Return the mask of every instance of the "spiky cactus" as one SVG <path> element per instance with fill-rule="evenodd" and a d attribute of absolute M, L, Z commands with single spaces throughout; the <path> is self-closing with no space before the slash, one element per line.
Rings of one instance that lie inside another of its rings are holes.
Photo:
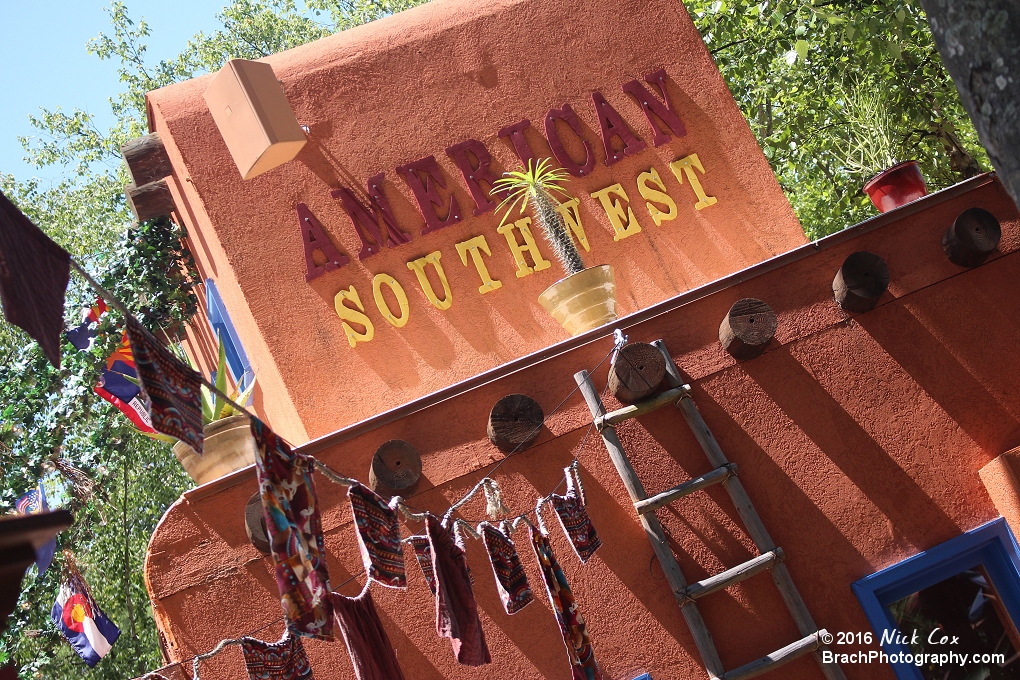
<path fill-rule="evenodd" d="M 562 217 L 556 208 L 560 203 L 554 196 L 554 192 L 569 196 L 560 183 L 567 179 L 567 174 L 562 170 L 550 168 L 550 159 L 543 159 L 534 164 L 531 160 L 524 171 L 507 172 L 504 177 L 496 181 L 493 188 L 498 191 L 509 191 L 508 195 L 498 206 L 496 211 L 506 209 L 501 226 L 516 207 L 522 215 L 529 202 L 533 205 L 533 219 L 539 227 L 568 275 L 580 272 L 585 268 L 581 257 L 568 232 Z"/>

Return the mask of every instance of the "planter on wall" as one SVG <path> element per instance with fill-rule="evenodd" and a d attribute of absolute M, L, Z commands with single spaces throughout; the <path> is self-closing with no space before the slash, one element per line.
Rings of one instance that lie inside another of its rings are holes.
<path fill-rule="evenodd" d="M 247 416 L 237 415 L 212 422 L 204 427 L 205 441 L 203 454 L 199 455 L 189 446 L 183 442 L 177 442 L 173 448 L 174 453 L 185 469 L 195 482 L 200 485 L 212 481 L 241 468 L 255 463 L 255 442 L 251 435 L 250 426 Z"/>
<path fill-rule="evenodd" d="M 573 336 L 598 327 L 616 320 L 615 280 L 612 267 L 608 264 L 589 268 L 560 280 L 545 290 L 539 297 L 540 304 Z"/>
<path fill-rule="evenodd" d="M 905 161 L 883 171 L 868 181 L 863 189 L 880 212 L 886 212 L 916 200 L 927 194 L 927 189 L 925 181 L 916 161 Z"/>

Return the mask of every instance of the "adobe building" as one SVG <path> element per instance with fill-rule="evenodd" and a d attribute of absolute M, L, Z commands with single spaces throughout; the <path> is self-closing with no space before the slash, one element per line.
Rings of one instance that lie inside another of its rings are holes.
<path fill-rule="evenodd" d="M 367 481 L 377 450 L 391 440 L 405 440 L 421 455 L 422 477 L 405 495 L 412 506 L 441 514 L 493 469 L 513 514 L 525 512 L 557 486 L 575 455 L 602 547 L 582 566 L 547 509 L 551 540 L 585 619 L 604 678 L 744 678 L 785 661 L 771 678 L 939 678 L 940 664 L 890 663 L 876 652 L 1000 653 L 967 669 L 991 668 L 992 677 L 1020 677 L 1020 571 L 1013 531 L 1020 527 L 1015 447 L 1020 446 L 1020 366 L 1011 357 L 1020 325 L 1020 215 L 993 174 L 975 177 L 810 245 L 684 7 L 677 1 L 437 0 L 425 5 L 262 60 L 281 83 L 286 107 L 257 67 L 240 66 L 148 93 L 149 121 L 170 159 L 165 185 L 203 278 L 205 317 L 190 324 L 187 348 L 207 370 L 214 359 L 215 328 L 229 340 L 234 379 L 258 378 L 253 410 L 292 444 L 343 474 Z M 252 466 L 188 491 L 169 509 L 151 539 L 145 571 L 170 677 L 190 677 L 191 659 L 230 637 L 278 640 L 284 628 L 272 562 L 249 538 L 244 511 L 257 486 Z M 567 678 L 567 656 L 525 533 L 514 535 L 537 602 L 510 617 L 503 612 L 482 544 L 468 540 L 467 550 L 492 664 L 476 668 L 456 665 L 447 641 L 436 636 L 433 598 L 412 558 L 406 592 L 373 586 L 373 596 L 408 679 Z M 613 265 L 618 321 L 572 337 L 537 303 L 539 294 L 564 274 L 527 216 L 497 212 L 492 180 L 541 157 L 569 173 L 563 212 L 586 265 Z M 613 424 L 624 406 L 605 390 L 616 328 L 635 342 L 661 341 L 681 373 L 660 387 L 662 409 Z M 346 490 L 317 476 L 331 584 L 352 597 L 365 585 Z M 494 404 L 512 393 L 528 395 L 546 416 L 537 441 L 509 457 L 485 433 Z M 720 343 L 720 326 L 735 302 L 760 299 L 774 312 L 775 333 L 746 352 Z M 989 212 L 1002 232 L 996 250 L 949 259 L 942 238 L 973 207 Z M 869 300 L 834 300 L 834 277 L 860 251 L 882 259 L 889 279 Z M 693 480 L 700 490 L 641 515 L 607 450 L 618 443 L 650 497 Z M 343 642 L 305 641 L 317 680 L 354 678 Z M 202 680 L 246 677 L 240 653 L 235 646 L 201 663 Z M 613 415 L 593 428 L 593 413 L 574 379 L 583 369 Z M 255 98 L 233 105 L 209 86 L 227 77 Z M 485 517 L 480 495 L 457 512 L 474 524 Z M 237 134 L 262 116 L 270 122 L 264 139 Z M 956 646 L 927 638 L 938 627 L 962 638 Z M 656 554 L 648 537 L 660 524 L 669 544 Z M 711 641 L 690 627 L 701 616 Z M 407 521 L 404 536 L 422 529 Z"/>

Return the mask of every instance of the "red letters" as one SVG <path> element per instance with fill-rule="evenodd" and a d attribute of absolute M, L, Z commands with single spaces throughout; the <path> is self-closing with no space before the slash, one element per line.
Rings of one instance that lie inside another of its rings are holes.
<path fill-rule="evenodd" d="M 621 159 L 620 154 L 613 149 L 612 137 L 619 137 L 624 146 L 622 151 L 623 155 L 632 155 L 642 151 L 648 146 L 645 142 L 633 134 L 618 112 L 612 107 L 600 92 L 596 91 L 591 95 L 600 126 L 606 154 L 605 164 L 609 166 Z"/>
<path fill-rule="evenodd" d="M 496 208 L 497 202 L 491 199 L 488 192 L 480 185 L 480 181 L 488 182 L 491 192 L 493 184 L 499 177 L 491 169 L 492 156 L 483 144 L 475 139 L 470 139 L 445 149 L 446 153 L 456 164 L 461 171 L 465 182 L 471 194 L 476 205 L 473 214 L 478 216 Z M 477 167 L 473 167 L 469 155 L 473 155 L 478 164 Z"/>
<path fill-rule="evenodd" d="M 309 282 L 328 271 L 332 271 L 349 264 L 349 258 L 341 254 L 326 234 L 322 226 L 304 203 L 299 203 L 295 206 L 304 244 L 306 267 L 306 282 Z M 327 262 L 321 266 L 315 264 L 313 254 L 318 249 L 325 257 Z"/>
<path fill-rule="evenodd" d="M 458 222 L 462 219 L 456 197 L 451 194 L 449 200 L 449 211 L 445 219 L 440 218 L 436 210 L 437 206 L 442 206 L 443 200 L 438 188 L 446 189 L 440 169 L 433 155 L 399 167 L 395 170 L 402 175 L 414 194 L 421 213 L 427 225 L 419 232 L 424 235 Z"/>
<path fill-rule="evenodd" d="M 358 200 L 351 191 L 344 187 L 332 190 L 330 195 L 334 198 L 339 198 L 345 211 L 351 219 L 362 245 L 358 258 L 363 260 L 379 252 L 383 246 L 393 247 L 410 242 L 411 237 L 400 230 L 395 220 L 388 200 L 382 192 L 380 187 L 385 173 L 379 173 L 368 180 L 368 193 L 371 200 L 371 211 Z M 385 232 L 380 231 L 380 221 L 385 225 Z M 366 234 L 373 242 L 366 240 Z"/>
<path fill-rule="evenodd" d="M 551 149 L 556 159 L 572 176 L 583 176 L 591 173 L 595 164 L 595 157 L 590 144 L 583 136 L 580 121 L 571 106 L 567 103 L 560 109 L 553 109 L 548 112 L 545 119 L 546 135 Z M 567 152 L 563 144 L 556 126 L 556 119 L 563 120 L 582 141 L 585 151 L 585 158 L 583 164 L 574 161 Z"/>
<path fill-rule="evenodd" d="M 682 137 L 686 135 L 686 129 L 678 113 L 673 107 L 670 101 L 666 85 L 666 74 L 664 68 L 645 75 L 644 79 L 650 84 L 657 85 L 662 94 L 663 102 L 659 101 L 657 97 L 648 92 L 636 79 L 622 85 L 622 89 L 633 96 L 641 106 L 644 113 L 653 131 L 653 144 L 657 147 L 669 142 L 669 135 L 663 132 L 653 118 L 653 113 L 676 137 Z"/>
<path fill-rule="evenodd" d="M 497 135 L 502 138 L 509 138 L 516 154 L 520 159 L 523 165 L 527 168 L 531 162 L 536 160 L 536 157 L 530 146 L 524 133 L 524 130 L 530 127 L 530 122 L 527 118 L 516 124 L 502 128 Z"/>

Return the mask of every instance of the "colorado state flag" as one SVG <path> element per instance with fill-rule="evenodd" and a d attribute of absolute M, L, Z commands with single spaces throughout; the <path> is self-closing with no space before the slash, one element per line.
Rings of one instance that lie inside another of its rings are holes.
<path fill-rule="evenodd" d="M 62 584 L 51 614 L 52 619 L 71 645 L 91 669 L 110 651 L 112 645 L 120 635 L 120 631 L 91 600 L 73 581 Z"/>

